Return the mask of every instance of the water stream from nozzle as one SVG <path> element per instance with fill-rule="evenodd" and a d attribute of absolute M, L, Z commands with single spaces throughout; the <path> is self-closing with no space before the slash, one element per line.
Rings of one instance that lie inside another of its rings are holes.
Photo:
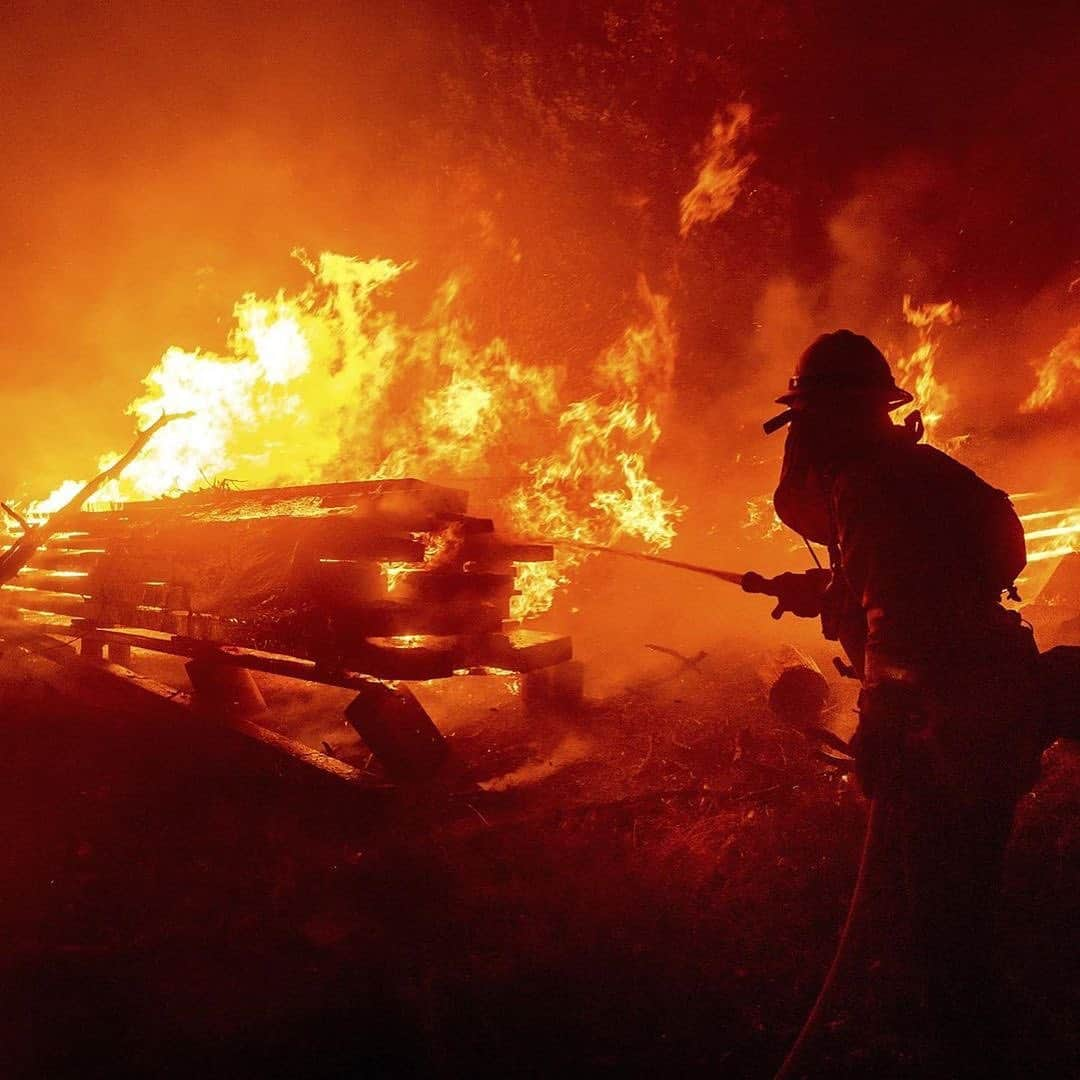
<path fill-rule="evenodd" d="M 556 537 L 538 539 L 534 542 L 564 547 L 572 549 L 621 557 L 675 568 L 712 577 L 730 583 L 742 586 L 745 574 L 667 558 L 563 538 Z"/>

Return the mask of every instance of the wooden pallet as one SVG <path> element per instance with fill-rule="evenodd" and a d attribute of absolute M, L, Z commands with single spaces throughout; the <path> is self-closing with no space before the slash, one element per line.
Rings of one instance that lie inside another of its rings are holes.
<path fill-rule="evenodd" d="M 85 660 L 127 667 L 134 649 L 181 656 L 195 664 L 193 702 L 223 712 L 237 712 L 237 694 L 251 711 L 250 670 L 354 689 L 370 704 L 349 710 L 349 719 L 365 736 L 361 714 L 384 712 L 397 720 L 371 716 L 365 739 L 388 746 L 399 776 L 407 773 L 408 748 L 384 728 L 422 724 L 406 686 L 391 688 L 399 696 L 393 706 L 371 687 L 379 682 L 438 679 L 480 669 L 527 673 L 570 662 L 573 648 L 568 637 L 522 629 L 509 618 L 516 563 L 551 560 L 551 547 L 500 537 L 491 520 L 467 515 L 467 493 L 414 480 L 389 480 L 243 491 L 215 490 L 81 514 L 69 531 L 49 538 L 13 582 L 0 588 L 0 618 L 53 638 L 76 637 Z"/>

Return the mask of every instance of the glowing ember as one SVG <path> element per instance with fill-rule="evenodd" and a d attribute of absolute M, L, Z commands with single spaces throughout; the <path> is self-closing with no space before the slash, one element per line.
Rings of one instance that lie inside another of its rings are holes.
<path fill-rule="evenodd" d="M 412 634 L 407 635 L 397 635 L 388 637 L 385 640 L 395 647 L 413 649 L 423 647 L 425 643 L 426 639 L 424 635 Z"/>

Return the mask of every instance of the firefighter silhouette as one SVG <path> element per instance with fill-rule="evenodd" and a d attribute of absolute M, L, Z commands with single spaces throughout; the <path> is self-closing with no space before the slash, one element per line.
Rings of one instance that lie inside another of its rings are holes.
<path fill-rule="evenodd" d="M 922 443 L 922 424 L 917 412 L 897 426 L 890 415 L 913 398 L 896 384 L 886 359 L 868 338 L 841 330 L 818 337 L 802 355 L 781 402 L 788 409 L 766 425 L 766 432 L 789 426 L 774 508 L 787 526 L 830 551 L 831 574 L 794 575 L 779 607 L 802 616 L 820 616 L 825 637 L 840 642 L 861 685 L 858 726 L 852 742 L 859 782 L 881 818 L 877 857 L 892 894 L 900 897 L 909 930 L 906 961 L 919 973 L 926 1018 L 941 1036 L 928 1042 L 943 1075 L 977 1074 L 976 1060 L 993 1045 L 992 923 L 1004 853 L 1017 800 L 1036 780 L 1043 743 L 1036 701 L 1037 646 L 1017 613 L 1002 606 L 1026 560 L 1022 527 L 1007 497 L 943 452 Z"/>

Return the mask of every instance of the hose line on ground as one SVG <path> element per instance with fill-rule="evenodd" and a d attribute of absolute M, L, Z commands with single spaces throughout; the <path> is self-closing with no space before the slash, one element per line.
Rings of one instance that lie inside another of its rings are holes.
<path fill-rule="evenodd" d="M 793 1080 L 801 1057 L 820 1027 L 832 998 L 837 976 L 849 958 L 853 930 L 864 903 L 871 865 L 880 842 L 884 810 L 878 799 L 871 803 L 855 885 L 832 961 L 815 1001 L 796 1039 L 773 1080 Z"/>

